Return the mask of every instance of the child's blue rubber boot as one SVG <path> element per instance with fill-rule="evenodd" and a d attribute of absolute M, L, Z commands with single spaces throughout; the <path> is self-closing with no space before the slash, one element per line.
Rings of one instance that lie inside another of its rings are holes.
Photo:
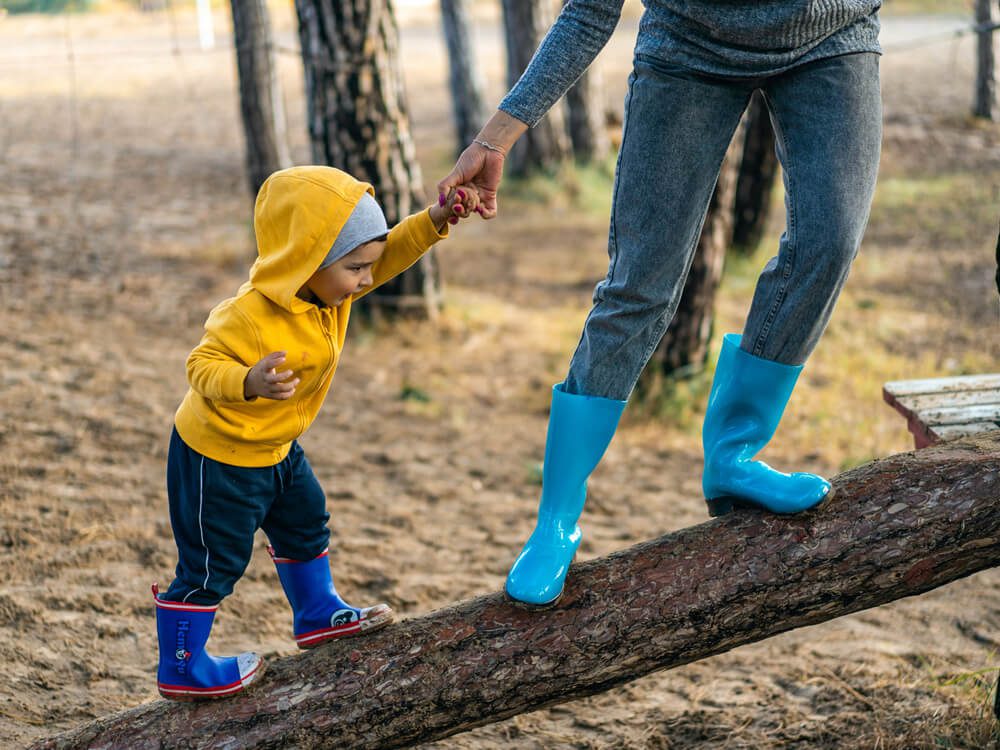
<path fill-rule="evenodd" d="M 158 595 L 158 587 L 153 583 L 152 590 L 156 607 L 157 632 L 159 645 L 159 660 L 157 679 L 159 693 L 165 698 L 176 701 L 196 701 L 229 697 L 243 690 L 263 674 L 263 661 L 256 653 L 245 652 L 235 657 L 214 657 L 204 651 L 218 606 L 205 606 L 161 600 Z"/>
<path fill-rule="evenodd" d="M 585 505 L 587 479 L 602 458 L 615 432 L 626 402 L 596 397 L 569 394 L 563 390 L 561 383 L 553 387 L 553 391 L 543 469 L 543 485 L 536 527 L 511 569 L 506 580 L 506 592 L 513 599 L 533 605 L 553 604 L 561 594 L 568 569 L 583 536 L 577 522 Z"/>
<path fill-rule="evenodd" d="M 300 649 L 310 649 L 332 639 L 369 633 L 390 624 L 395 617 L 389 605 L 381 604 L 361 609 L 353 607 L 342 600 L 335 589 L 330 570 L 327 550 L 310 561 L 298 561 L 277 556 L 273 548 L 269 547 L 282 586 L 293 610 L 293 631 L 295 639 Z"/>
<path fill-rule="evenodd" d="M 757 357 L 740 349 L 741 335 L 727 334 L 724 338 L 703 424 L 704 457 L 703 488 L 711 516 L 719 516 L 739 507 L 756 507 L 780 514 L 792 514 L 811 508 L 832 496 L 830 483 L 822 477 L 806 473 L 784 474 L 753 458 L 773 437 L 803 366 L 786 365 Z"/>

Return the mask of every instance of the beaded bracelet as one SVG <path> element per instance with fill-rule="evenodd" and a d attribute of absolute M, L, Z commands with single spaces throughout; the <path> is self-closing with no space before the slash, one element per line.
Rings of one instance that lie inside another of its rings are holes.
<path fill-rule="evenodd" d="M 504 155 L 506 154 L 505 150 L 500 147 L 494 145 L 485 140 L 481 139 L 474 139 L 473 142 L 491 151 L 494 151 Z"/>

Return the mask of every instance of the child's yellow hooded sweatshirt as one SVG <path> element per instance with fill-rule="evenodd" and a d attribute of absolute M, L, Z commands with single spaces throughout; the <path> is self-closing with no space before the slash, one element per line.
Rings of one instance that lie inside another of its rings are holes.
<path fill-rule="evenodd" d="M 182 440 L 195 451 L 220 462 L 245 467 L 266 467 L 283 461 L 293 441 L 309 427 L 324 401 L 343 349 L 352 301 L 361 295 L 354 295 L 336 308 L 322 307 L 297 297 L 297 292 L 318 268 L 364 192 L 374 193 L 372 187 L 333 167 L 311 166 L 290 168 L 271 175 L 263 185 L 256 200 L 254 221 L 259 257 L 251 268 L 249 281 L 243 284 L 235 297 L 223 301 L 210 312 L 202 340 L 186 360 L 190 388 L 175 415 L 175 425 Z M 427 210 L 404 219 L 389 232 L 384 254 L 372 269 L 373 283 L 362 295 L 407 269 L 448 232 L 438 233 Z M 285 368 L 301 380 L 290 400 L 244 399 L 244 381 L 252 365 L 273 351 L 286 351 Z"/>

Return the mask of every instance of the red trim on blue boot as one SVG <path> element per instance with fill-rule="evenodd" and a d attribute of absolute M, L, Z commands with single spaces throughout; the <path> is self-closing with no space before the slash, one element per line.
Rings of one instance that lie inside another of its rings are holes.
<path fill-rule="evenodd" d="M 158 595 L 158 587 L 155 582 L 151 587 L 156 607 L 157 632 L 159 647 L 159 664 L 157 672 L 157 684 L 160 695 L 169 700 L 189 702 L 226 698 L 244 690 L 259 679 L 264 670 L 264 662 L 257 654 L 245 652 L 233 657 L 213 657 L 204 650 L 218 605 L 200 605 L 162 600 Z"/>
<path fill-rule="evenodd" d="M 296 634 L 295 639 L 300 649 L 310 649 L 328 641 L 340 638 L 371 633 L 393 622 L 394 618 L 394 611 L 387 604 L 379 604 L 361 610 L 359 619 L 304 633 Z M 340 612 L 349 612 L 353 615 L 355 610 L 341 610 Z M 333 622 L 337 621 L 338 612 L 333 615 Z"/>

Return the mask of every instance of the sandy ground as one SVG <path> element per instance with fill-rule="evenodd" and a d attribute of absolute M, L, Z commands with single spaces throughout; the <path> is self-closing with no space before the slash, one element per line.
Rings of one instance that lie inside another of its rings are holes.
<path fill-rule="evenodd" d="M 155 698 L 156 656 L 150 582 L 170 580 L 174 560 L 163 482 L 166 442 L 174 409 L 186 388 L 183 363 L 208 310 L 243 281 L 252 249 L 231 52 L 198 52 L 191 17 L 168 15 L 0 19 L 0 747 L 15 747 L 97 716 Z M 329 496 L 339 589 L 359 603 L 387 600 L 405 617 L 496 589 L 532 523 L 546 423 L 547 391 L 561 377 L 587 309 L 591 288 L 604 272 L 606 217 L 580 214 L 559 204 L 546 210 L 511 201 L 515 209 L 489 225 L 477 221 L 457 228 L 439 253 L 447 286 L 446 309 L 438 322 L 356 331 L 325 410 L 302 442 Z M 983 717 L 1000 637 L 1000 572 L 985 572 L 925 595 L 806 629 L 654 676 L 589 699 L 525 715 L 433 744 L 440 748 L 922 748 L 987 746 L 992 723 Z M 966 41 L 892 52 L 885 57 L 885 180 L 894 195 L 910 175 L 940 175 L 937 191 L 955 191 L 955 203 L 941 210 L 940 194 L 916 196 L 909 208 L 881 191 L 845 304 L 870 316 L 834 324 L 769 456 L 778 465 L 834 473 L 859 456 L 876 458 L 911 447 L 901 420 L 880 402 L 881 373 L 848 379 L 838 353 L 878 349 L 897 368 L 894 377 L 935 376 L 1000 358 L 991 246 L 996 236 L 1000 132 L 967 119 L 973 47 Z M 628 418 L 591 484 L 583 559 L 706 519 L 699 488 L 701 457 L 697 429 L 638 416 Z M 261 540 L 246 576 L 221 608 L 212 641 L 217 654 L 252 648 L 273 656 L 293 653 L 289 613 Z M 417 19 L 406 28 L 403 49 L 418 151 L 429 186 L 442 170 L 451 148 L 444 65 L 437 29 Z M 610 108 L 619 109 L 635 24 L 627 21 L 602 57 Z M 300 73 L 293 55 L 280 57 L 296 161 L 307 162 Z M 500 95 L 502 53 L 496 28 L 486 23 L 476 33 L 491 100 Z M 720 299 L 723 324 L 738 328 L 748 298 Z M 936 222 L 924 221 L 921 201 L 937 196 Z M 836 405 L 857 416 L 857 427 L 837 425 Z M 887 23 L 886 37 L 924 32 Z M 427 401 L 400 398 L 405 388 L 420 389 Z M 295 43 L 284 18 L 282 38 Z"/>

